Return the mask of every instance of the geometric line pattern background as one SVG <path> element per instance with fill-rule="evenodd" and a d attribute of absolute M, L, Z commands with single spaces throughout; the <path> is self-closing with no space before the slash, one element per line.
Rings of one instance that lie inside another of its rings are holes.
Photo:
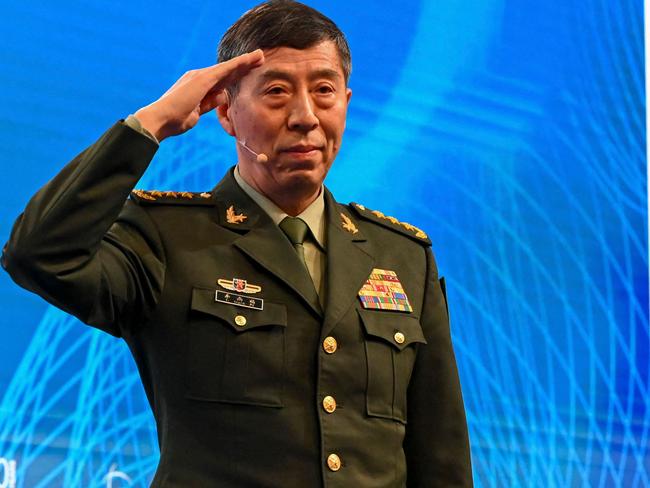
<path fill-rule="evenodd" d="M 475 483 L 479 487 L 650 487 L 650 349 L 648 295 L 648 224 L 643 11 L 642 2 L 491 0 L 422 2 L 307 2 L 332 17 L 347 34 L 353 51 L 352 97 L 344 145 L 326 183 L 340 201 L 358 201 L 423 228 L 431 238 L 441 272 L 446 278 L 453 334 L 470 429 Z M 0 193 L 0 230 L 4 239 L 31 194 L 119 118 L 154 100 L 186 70 L 212 64 L 218 37 L 252 2 L 160 2 L 153 6 L 64 0 L 53 6 L 35 2 L 5 3 L 0 24 L 6 44 L 0 51 L 0 140 L 6 189 Z M 16 287 L 4 273 L 0 278 L 0 358 L 0 487 L 149 486 L 158 458 L 155 425 L 131 355 L 125 343 L 88 327 Z M 223 133 L 215 117 L 209 115 L 190 133 L 165 141 L 138 187 L 196 191 L 210 190 L 234 161 L 233 140 Z"/>

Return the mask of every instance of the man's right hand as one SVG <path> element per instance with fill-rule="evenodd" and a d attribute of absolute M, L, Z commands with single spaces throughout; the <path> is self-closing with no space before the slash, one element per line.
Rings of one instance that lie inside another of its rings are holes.
<path fill-rule="evenodd" d="M 201 115 L 226 102 L 225 88 L 238 81 L 254 68 L 259 67 L 264 61 L 264 56 L 262 50 L 258 50 L 238 56 L 230 60 L 206 68 L 188 71 L 168 90 L 156 101 L 140 109 L 134 114 L 144 128 L 156 137 L 159 142 L 168 137 L 177 135 L 185 132 L 196 125 Z"/>

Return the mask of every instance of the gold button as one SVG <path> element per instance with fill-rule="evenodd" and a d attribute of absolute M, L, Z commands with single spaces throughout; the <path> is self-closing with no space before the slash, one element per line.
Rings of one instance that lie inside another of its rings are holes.
<path fill-rule="evenodd" d="M 336 402 L 334 398 L 334 397 L 328 395 L 324 397 L 323 402 L 322 402 L 324 410 L 328 413 L 332 413 L 336 410 L 337 406 Z"/>
<path fill-rule="evenodd" d="M 335 338 L 333 337 L 329 336 L 324 339 L 323 343 L 323 347 L 326 353 L 330 354 L 334 353 L 337 349 L 337 342 Z"/>
<path fill-rule="evenodd" d="M 394 335 L 394 339 L 396 343 L 401 344 L 403 344 L 405 340 L 405 338 L 404 334 L 400 332 L 396 332 Z"/>
<path fill-rule="evenodd" d="M 327 459 L 327 463 L 330 470 L 333 471 L 337 471 L 340 469 L 341 465 L 341 461 L 338 455 L 334 454 L 330 454 Z"/>
<path fill-rule="evenodd" d="M 242 315 L 237 315 L 235 318 L 235 324 L 241 327 L 245 326 L 247 322 L 247 319 Z"/>

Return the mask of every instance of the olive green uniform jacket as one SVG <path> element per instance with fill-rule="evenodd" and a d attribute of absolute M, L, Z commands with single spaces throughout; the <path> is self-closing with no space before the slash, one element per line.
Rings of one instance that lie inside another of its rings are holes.
<path fill-rule="evenodd" d="M 126 341 L 137 364 L 157 425 L 161 456 L 152 487 L 433 487 L 472 486 L 465 415 L 449 330 L 444 284 L 439 281 L 428 239 L 417 231 L 356 205 L 340 206 L 326 190 L 327 246 L 327 295 L 322 310 L 307 272 L 285 235 L 234 181 L 231 170 L 210 194 L 136 192 L 127 199 L 158 147 L 150 139 L 119 122 L 75 159 L 34 196 L 17 221 L 1 261 L 16 282 L 85 322 Z M 364 308 L 357 294 L 374 269 L 395 271 L 412 307 L 412 313 Z M 237 278 L 262 288 L 255 294 L 238 293 L 263 310 L 216 301 L 217 280 Z"/>

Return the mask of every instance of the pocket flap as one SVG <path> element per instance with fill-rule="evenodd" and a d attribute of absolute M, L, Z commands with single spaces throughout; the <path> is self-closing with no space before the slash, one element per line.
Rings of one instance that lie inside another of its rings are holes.
<path fill-rule="evenodd" d="M 192 293 L 191 309 L 203 313 L 218 317 L 230 325 L 236 332 L 240 333 L 252 329 L 265 326 L 287 326 L 287 314 L 285 305 L 264 301 L 262 311 L 219 302 L 215 300 L 215 289 L 195 288 Z"/>
<path fill-rule="evenodd" d="M 403 349 L 412 343 L 427 343 L 418 319 L 413 316 L 387 312 L 380 312 L 362 309 L 358 311 L 367 334 L 384 340 L 399 350 Z"/>

